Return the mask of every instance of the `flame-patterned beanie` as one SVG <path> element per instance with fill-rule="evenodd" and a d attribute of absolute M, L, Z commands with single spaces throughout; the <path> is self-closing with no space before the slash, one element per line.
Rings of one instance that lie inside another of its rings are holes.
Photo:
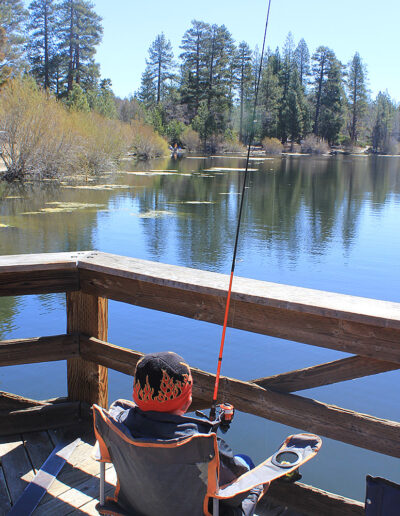
<path fill-rule="evenodd" d="M 134 378 L 133 399 L 140 409 L 147 411 L 172 412 L 186 405 L 192 393 L 192 378 L 189 366 L 182 357 L 172 351 L 148 354 L 141 358 L 137 364 Z"/>

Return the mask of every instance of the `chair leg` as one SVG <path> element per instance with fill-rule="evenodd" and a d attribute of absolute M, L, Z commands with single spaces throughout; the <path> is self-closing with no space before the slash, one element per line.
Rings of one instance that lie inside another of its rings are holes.
<path fill-rule="evenodd" d="M 213 498 L 213 516 L 219 516 L 219 500 L 215 498 Z"/>
<path fill-rule="evenodd" d="M 100 461 L 100 506 L 103 506 L 105 502 L 105 463 Z"/>

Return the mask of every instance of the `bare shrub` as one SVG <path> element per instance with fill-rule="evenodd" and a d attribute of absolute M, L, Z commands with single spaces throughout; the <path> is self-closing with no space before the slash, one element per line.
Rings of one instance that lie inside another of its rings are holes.
<path fill-rule="evenodd" d="M 200 149 L 201 146 L 201 142 L 199 134 L 190 127 L 186 127 L 183 132 L 180 138 L 182 144 L 187 151 L 192 152 Z"/>
<path fill-rule="evenodd" d="M 108 119 L 94 112 L 88 113 L 68 110 L 53 97 L 39 88 L 33 80 L 28 78 L 9 81 L 2 90 L 0 96 L 0 143 L 4 162 L 7 170 L 2 177 L 7 180 L 22 180 L 27 176 L 36 178 L 51 177 L 60 177 L 65 173 L 69 174 L 83 171 L 92 173 L 101 172 L 113 166 L 122 155 L 133 149 L 138 156 L 148 158 L 168 154 L 168 147 L 166 141 L 145 124 L 135 121 L 130 124 Z"/>
<path fill-rule="evenodd" d="M 75 132 L 79 135 L 81 144 L 77 158 L 78 164 L 78 168 L 87 172 L 103 172 L 108 169 L 113 168 L 117 162 L 123 155 L 127 153 L 131 145 L 132 136 L 132 132 L 129 126 L 118 121 L 107 119 L 96 113 L 71 112 L 70 117 Z"/>
<path fill-rule="evenodd" d="M 283 150 L 283 146 L 279 139 L 275 138 L 269 138 L 267 137 L 262 140 L 262 146 L 265 151 L 266 154 L 271 155 L 276 155 L 281 154 Z"/>
<path fill-rule="evenodd" d="M 150 126 L 137 121 L 132 121 L 132 150 L 138 157 L 147 159 L 167 155 L 168 153 L 168 144 L 161 136 L 154 132 Z"/>
<path fill-rule="evenodd" d="M 39 89 L 31 79 L 9 81 L 2 91 L 0 99 L 0 122 L 2 155 L 7 171 L 4 177 L 9 180 L 22 179 L 27 174 L 35 176 L 55 176 L 65 167 L 73 166 L 78 142 L 76 136 L 66 121 L 67 116 L 63 107 L 54 99 Z"/>
<path fill-rule="evenodd" d="M 326 141 L 318 137 L 313 134 L 308 134 L 301 144 L 301 149 L 303 153 L 321 154 L 325 154 L 329 152 L 330 148 Z"/>

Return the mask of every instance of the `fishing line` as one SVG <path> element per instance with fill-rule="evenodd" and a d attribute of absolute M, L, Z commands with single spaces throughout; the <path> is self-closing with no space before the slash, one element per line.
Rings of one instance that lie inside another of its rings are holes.
<path fill-rule="evenodd" d="M 212 403 L 209 416 L 211 420 L 215 420 L 216 414 L 216 406 L 222 361 L 225 339 L 230 303 L 231 293 L 236 260 L 241 221 L 244 202 L 245 192 L 247 182 L 251 148 L 254 139 L 256 118 L 256 114 L 260 82 L 265 48 L 266 38 L 270 12 L 271 0 L 269 0 L 262 48 L 258 73 L 255 91 L 255 96 L 251 129 L 249 138 L 245 169 L 240 202 L 234 247 L 231 269 L 229 285 L 226 302 L 224 319 L 216 377 Z"/>

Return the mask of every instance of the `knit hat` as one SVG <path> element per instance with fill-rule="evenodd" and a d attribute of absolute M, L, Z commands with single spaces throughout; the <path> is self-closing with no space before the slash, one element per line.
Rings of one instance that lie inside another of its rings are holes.
<path fill-rule="evenodd" d="M 187 404 L 192 393 L 192 378 L 189 365 L 185 363 L 184 359 L 172 351 L 148 354 L 141 358 L 137 364 L 135 373 L 133 395 L 133 399 L 139 408 L 146 411 L 172 412 L 182 407 Z"/>

